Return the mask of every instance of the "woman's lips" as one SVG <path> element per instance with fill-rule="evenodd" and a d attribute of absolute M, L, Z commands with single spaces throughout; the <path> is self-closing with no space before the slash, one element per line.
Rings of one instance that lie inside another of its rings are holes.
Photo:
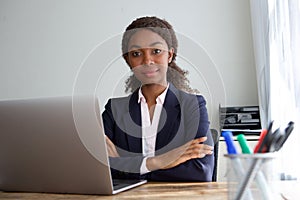
<path fill-rule="evenodd" d="M 157 69 L 153 70 L 151 70 L 143 72 L 141 73 L 143 74 L 150 77 L 155 75 L 159 70 Z"/>

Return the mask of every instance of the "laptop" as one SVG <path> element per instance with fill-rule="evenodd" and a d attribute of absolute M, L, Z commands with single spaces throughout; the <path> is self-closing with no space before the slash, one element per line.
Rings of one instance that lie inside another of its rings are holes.
<path fill-rule="evenodd" d="M 9 100 L 4 100 L 0 101 L 0 191 L 34 192 L 59 193 L 86 194 L 102 194 L 106 195 L 115 194 L 146 183 L 146 180 L 122 180 L 121 183 L 115 183 L 111 175 L 107 150 L 106 147 L 104 131 L 99 106 L 98 99 L 93 96 L 71 96 L 67 97 L 56 97 L 29 99 Z"/>

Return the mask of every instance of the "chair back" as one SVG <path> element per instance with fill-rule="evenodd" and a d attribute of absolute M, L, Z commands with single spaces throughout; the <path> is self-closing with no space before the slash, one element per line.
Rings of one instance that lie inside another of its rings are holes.
<path fill-rule="evenodd" d="M 217 180 L 217 170 L 218 166 L 217 165 L 218 161 L 218 157 L 219 141 L 219 136 L 220 136 L 217 130 L 215 129 L 210 129 L 211 134 L 214 142 L 214 167 L 212 181 L 216 182 Z"/>

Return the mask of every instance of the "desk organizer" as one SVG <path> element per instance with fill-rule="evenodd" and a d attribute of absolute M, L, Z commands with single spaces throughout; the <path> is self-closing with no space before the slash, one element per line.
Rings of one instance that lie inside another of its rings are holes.
<path fill-rule="evenodd" d="M 276 153 L 260 153 L 256 154 L 227 154 L 223 155 L 227 158 L 227 171 L 228 195 L 228 199 L 233 200 L 261 200 L 277 199 L 279 194 L 276 186 L 279 180 L 278 172 L 277 174 L 276 169 L 276 165 L 274 165 L 276 157 Z"/>

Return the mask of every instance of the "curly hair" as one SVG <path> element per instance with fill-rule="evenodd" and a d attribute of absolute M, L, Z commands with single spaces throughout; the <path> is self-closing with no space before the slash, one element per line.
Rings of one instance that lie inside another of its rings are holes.
<path fill-rule="evenodd" d="M 138 18 L 131 23 L 126 29 L 123 35 L 122 42 L 122 55 L 128 65 L 129 65 L 128 60 L 128 43 L 133 34 L 142 29 L 147 29 L 152 31 L 156 33 L 162 37 L 166 42 L 169 49 L 172 48 L 174 49 L 174 53 L 171 61 L 168 65 L 167 77 L 167 81 L 171 82 L 176 88 L 190 93 L 199 93 L 198 89 L 192 89 L 189 85 L 189 81 L 187 77 L 188 71 L 180 68 L 176 63 L 176 59 L 178 46 L 178 42 L 174 31 L 172 26 L 165 20 L 158 18 L 154 16 L 150 17 L 147 16 L 145 17 Z M 125 93 L 133 92 L 141 86 L 141 82 L 136 78 L 133 73 L 125 82 Z"/>

